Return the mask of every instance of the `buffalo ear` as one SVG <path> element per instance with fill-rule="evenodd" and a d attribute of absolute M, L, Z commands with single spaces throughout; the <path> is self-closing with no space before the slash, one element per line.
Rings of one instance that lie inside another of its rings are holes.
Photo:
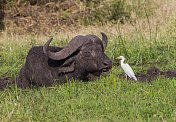
<path fill-rule="evenodd" d="M 66 73 L 73 72 L 75 69 L 75 61 L 71 59 L 70 59 L 66 61 L 61 67 L 59 71 L 59 75 L 61 73 Z"/>

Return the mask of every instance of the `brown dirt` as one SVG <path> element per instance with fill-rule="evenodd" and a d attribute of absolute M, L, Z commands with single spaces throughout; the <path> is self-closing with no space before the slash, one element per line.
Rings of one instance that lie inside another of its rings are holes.
<path fill-rule="evenodd" d="M 173 79 L 174 77 L 176 80 L 176 70 L 170 70 L 163 72 L 158 69 L 159 68 L 153 67 L 151 67 L 147 69 L 147 74 L 144 74 L 140 73 L 136 74 L 136 76 L 138 80 L 138 81 L 143 82 L 147 82 L 151 83 L 153 81 L 158 79 L 159 77 L 165 79 L 165 78 L 169 78 Z M 125 75 L 123 74 L 119 74 L 118 77 L 125 79 Z M 127 80 L 131 80 L 133 79 L 129 79 Z"/>
<path fill-rule="evenodd" d="M 116 37 L 120 34 L 125 35 L 133 34 L 137 31 L 149 35 L 148 19 L 142 19 L 136 18 L 136 14 L 132 15 L 132 19 L 134 19 L 134 23 L 127 22 L 124 24 L 115 24 L 107 23 L 106 26 L 101 27 L 99 26 L 84 26 L 80 25 L 82 18 L 87 18 L 89 15 L 84 4 L 82 3 L 78 3 L 73 0 L 50 0 L 55 2 L 50 2 L 46 4 L 40 6 L 34 3 L 24 5 L 19 3 L 15 6 L 10 9 L 1 10 L 3 7 L 0 0 L 0 27 L 0 31 L 4 28 L 6 33 L 13 34 L 19 34 L 20 36 L 26 34 L 33 34 L 37 35 L 41 34 L 46 36 L 53 35 L 62 35 L 66 36 L 71 34 L 75 35 L 80 34 L 91 34 L 89 33 L 99 34 L 100 31 L 103 31 L 110 35 Z M 176 8 L 175 10 L 176 1 L 171 0 L 167 1 L 160 0 L 157 2 L 158 8 L 156 11 L 156 15 L 150 18 L 152 32 L 156 32 L 156 25 L 160 30 L 160 27 L 168 27 L 169 20 L 175 15 Z M 121 33 L 118 32 L 116 28 L 120 27 Z M 168 29 L 163 29 L 161 30 L 165 31 Z M 19 0 L 17 1 L 23 1 Z"/>
<path fill-rule="evenodd" d="M 138 82 L 152 83 L 154 81 L 158 79 L 156 78 L 160 78 L 158 77 L 165 79 L 165 78 L 169 78 L 173 79 L 174 77 L 176 80 L 176 70 L 170 70 L 163 72 L 158 69 L 159 68 L 154 67 L 150 67 L 149 69 L 148 67 L 147 74 L 144 74 L 140 73 L 136 74 L 136 76 L 138 80 Z M 14 82 L 14 80 L 12 80 L 9 78 L 3 78 L 5 79 L 0 79 L 0 90 L 3 90 L 5 88 L 10 88 L 10 87 Z M 123 74 L 118 74 L 117 76 L 122 79 L 125 79 L 125 75 Z M 128 79 L 130 78 L 126 79 L 131 81 L 133 79 Z"/>
<path fill-rule="evenodd" d="M 0 79 L 0 90 L 4 90 L 6 88 L 10 88 L 10 87 L 14 82 L 14 80 L 12 80 L 9 78 L 3 78 L 5 79 Z"/>
<path fill-rule="evenodd" d="M 6 26 L 6 30 L 13 33 L 21 35 L 22 34 L 26 33 L 39 34 L 50 35 L 51 33 L 63 31 L 66 27 L 76 26 L 74 25 L 79 22 L 78 17 L 78 16 L 82 16 L 87 15 L 80 8 L 74 0 L 64 0 L 66 1 L 50 2 L 48 3 L 43 5 L 37 6 L 39 5 L 31 5 L 15 6 L 10 10 L 8 9 L 4 11 L 5 14 L 4 19 L 4 23 Z"/>

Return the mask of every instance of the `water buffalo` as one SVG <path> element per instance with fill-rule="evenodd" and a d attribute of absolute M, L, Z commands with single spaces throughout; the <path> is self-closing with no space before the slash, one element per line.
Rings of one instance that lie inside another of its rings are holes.
<path fill-rule="evenodd" d="M 32 86 L 50 86 L 54 84 L 52 83 L 64 83 L 68 81 L 69 80 L 74 80 L 76 79 L 86 81 L 94 79 L 99 76 L 103 74 L 107 75 L 112 66 L 112 61 L 106 56 L 104 52 L 106 48 L 107 44 L 107 36 L 103 33 L 101 33 L 102 37 L 102 40 L 98 37 L 95 35 L 88 35 L 84 36 L 80 35 L 75 37 L 71 40 L 67 46 L 62 48 L 60 47 L 49 46 L 49 45 L 52 40 L 52 38 L 46 42 L 47 43 L 43 46 L 38 46 L 31 48 L 27 56 L 25 64 L 20 71 L 19 77 L 17 81 L 17 86 L 23 88 L 29 88 Z"/>

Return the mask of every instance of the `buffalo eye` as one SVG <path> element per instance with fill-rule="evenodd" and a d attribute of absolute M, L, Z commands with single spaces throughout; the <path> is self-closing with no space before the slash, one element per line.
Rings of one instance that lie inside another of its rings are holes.
<path fill-rule="evenodd" d="M 84 54 L 90 54 L 90 52 L 88 51 L 84 51 Z"/>
<path fill-rule="evenodd" d="M 88 57 L 88 55 L 89 57 L 91 53 L 88 51 L 83 51 L 83 54 Z"/>

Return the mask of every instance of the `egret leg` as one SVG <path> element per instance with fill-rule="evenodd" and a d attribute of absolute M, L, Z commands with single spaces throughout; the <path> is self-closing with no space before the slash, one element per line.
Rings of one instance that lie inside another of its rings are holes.
<path fill-rule="evenodd" d="M 127 81 L 128 79 L 127 80 L 128 76 L 125 74 L 126 78 Z"/>

